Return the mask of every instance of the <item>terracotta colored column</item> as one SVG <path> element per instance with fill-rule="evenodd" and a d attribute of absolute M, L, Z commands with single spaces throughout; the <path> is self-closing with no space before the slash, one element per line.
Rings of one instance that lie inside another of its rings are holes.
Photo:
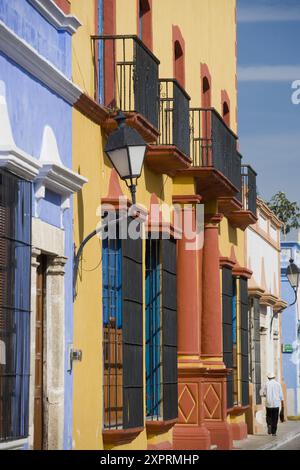
<path fill-rule="evenodd" d="M 203 392 L 203 400 L 202 404 L 204 413 L 204 423 L 210 433 L 212 444 L 215 444 L 219 450 L 227 450 L 232 448 L 232 431 L 230 426 L 227 422 L 227 405 L 226 384 L 227 370 L 223 362 L 222 345 L 222 314 L 220 280 L 220 268 L 219 237 L 218 226 L 223 217 L 219 214 L 205 216 L 204 242 L 203 255 L 203 288 L 202 303 L 201 356 L 203 363 L 206 367 L 202 382 Z"/>
<path fill-rule="evenodd" d="M 206 216 L 204 239 L 203 258 L 203 300 L 202 323 L 202 345 L 201 352 L 202 358 L 206 359 L 210 362 L 216 363 L 216 361 L 223 363 L 222 356 L 222 316 L 221 303 L 220 280 L 218 233 L 218 225 L 222 219 L 222 215 L 217 214 L 210 216 Z"/>
<path fill-rule="evenodd" d="M 200 250 L 188 250 L 187 246 L 196 240 L 189 240 L 184 233 L 182 239 L 178 240 L 177 245 L 177 297 L 178 319 L 178 352 L 179 356 L 185 355 L 190 356 L 200 356 L 200 341 L 201 343 L 200 328 L 201 312 L 200 291 L 201 287 L 199 277 L 199 264 Z M 190 205 L 184 209 L 186 219 L 192 221 L 192 230 L 195 231 L 195 207 Z M 183 231 L 185 232 L 185 226 Z"/>
<path fill-rule="evenodd" d="M 203 392 L 201 372 L 201 316 L 202 252 L 201 246 L 196 246 L 196 237 L 190 238 L 191 233 L 195 233 L 196 217 L 195 196 L 182 198 L 174 198 L 177 202 L 193 204 L 182 206 L 181 214 L 185 213 L 183 227 L 183 237 L 177 243 L 177 295 L 178 317 L 178 353 L 179 357 L 178 366 L 178 395 L 179 399 L 178 422 L 173 431 L 173 449 L 178 450 L 206 450 L 210 448 L 210 434 L 204 424 L 203 399 Z M 191 226 L 187 227 L 190 222 Z"/>

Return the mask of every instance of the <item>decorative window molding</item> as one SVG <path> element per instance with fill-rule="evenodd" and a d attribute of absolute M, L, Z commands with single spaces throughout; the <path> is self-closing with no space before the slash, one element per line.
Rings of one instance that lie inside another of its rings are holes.
<path fill-rule="evenodd" d="M 46 188 L 62 196 L 69 196 L 74 193 L 80 191 L 83 185 L 87 183 L 87 179 L 72 171 L 62 165 L 60 165 L 50 162 L 45 162 L 42 166 L 36 179 L 37 184 L 42 185 Z"/>
<path fill-rule="evenodd" d="M 4 82 L 0 81 L 0 167 L 13 173 L 19 177 L 32 182 L 38 174 L 41 167 L 40 163 L 35 159 L 22 150 L 17 147 L 14 141 L 7 107 L 5 86 Z"/>
<path fill-rule="evenodd" d="M 15 174 L 15 175 L 28 181 L 33 181 L 38 174 L 41 167 L 37 160 L 36 160 L 18 148 L 16 147 L 6 147 L 0 146 L 0 167 L 5 169 Z"/>
<path fill-rule="evenodd" d="M 71 105 L 77 102 L 82 94 L 82 90 L 78 87 L 59 70 L 41 55 L 30 45 L 17 35 L 0 20 L 0 51 L 7 55 L 12 60 L 38 80 L 48 87 Z"/>
<path fill-rule="evenodd" d="M 49 23 L 59 30 L 66 30 L 70 35 L 74 34 L 81 25 L 80 21 L 76 17 L 72 15 L 66 14 L 51 0 L 28 0 L 29 2 Z"/>
<path fill-rule="evenodd" d="M 0 443 L 0 450 L 20 450 L 22 449 L 27 445 L 28 441 L 27 439 L 21 439 L 19 440 L 11 441 L 3 443 Z"/>
<path fill-rule="evenodd" d="M 70 208 L 70 198 L 71 194 L 80 191 L 82 187 L 88 180 L 82 176 L 74 172 L 70 169 L 64 166 L 60 158 L 59 152 L 55 135 L 51 127 L 47 126 L 44 129 L 41 153 L 39 162 L 41 165 L 38 175 L 35 180 L 35 217 L 39 217 L 39 201 L 45 197 L 46 189 L 48 189 L 61 196 L 61 228 L 63 228 L 63 213 Z"/>

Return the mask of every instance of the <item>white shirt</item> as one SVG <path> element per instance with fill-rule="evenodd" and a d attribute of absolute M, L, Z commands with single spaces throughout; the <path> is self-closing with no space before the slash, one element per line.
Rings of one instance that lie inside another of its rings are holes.
<path fill-rule="evenodd" d="M 275 379 L 271 379 L 266 383 L 263 389 L 263 394 L 266 398 L 266 407 L 269 408 L 278 408 L 281 406 L 281 402 L 283 399 L 283 395 L 282 388 L 279 382 L 278 383 Z"/>

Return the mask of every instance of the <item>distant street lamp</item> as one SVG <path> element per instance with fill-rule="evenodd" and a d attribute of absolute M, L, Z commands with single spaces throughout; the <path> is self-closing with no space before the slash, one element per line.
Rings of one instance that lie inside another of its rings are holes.
<path fill-rule="evenodd" d="M 126 116 L 120 111 L 115 119 L 118 125 L 118 129 L 109 136 L 105 147 L 105 151 L 110 161 L 116 170 L 120 178 L 125 181 L 127 186 L 130 190 L 132 198 L 132 203 L 136 205 L 136 192 L 137 180 L 141 175 L 144 160 L 147 146 L 144 140 L 136 130 L 126 125 Z"/>
<path fill-rule="evenodd" d="M 295 301 L 291 304 L 288 306 L 292 306 L 296 304 L 298 295 L 298 291 L 300 279 L 300 271 L 299 267 L 295 264 L 293 259 L 290 259 L 289 263 L 290 263 L 286 271 L 286 275 L 295 295 Z"/>

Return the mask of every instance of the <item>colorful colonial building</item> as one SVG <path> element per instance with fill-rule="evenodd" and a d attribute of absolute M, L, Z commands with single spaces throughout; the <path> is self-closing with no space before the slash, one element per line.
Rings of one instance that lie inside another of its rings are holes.
<path fill-rule="evenodd" d="M 103 209 L 120 211 L 120 196 L 125 207 L 130 206 L 130 192 L 112 168 L 104 152 L 105 141 L 116 126 L 114 119 L 119 109 L 125 112 L 128 125 L 138 130 L 148 145 L 144 167 L 137 189 L 137 201 L 148 221 L 141 229 L 148 235 L 142 240 L 92 238 L 84 248 L 76 286 L 74 312 L 74 348 L 82 353 L 82 360 L 74 364 L 73 440 L 75 449 L 209 449 L 213 444 L 222 449 L 231 449 L 233 440 L 247 436 L 246 414 L 249 406 L 248 321 L 248 280 L 251 276 L 245 252 L 245 229 L 256 221 L 256 174 L 250 167 L 242 165 L 242 158 L 238 151 L 237 124 L 236 53 L 236 1 L 188 0 L 183 8 L 181 0 L 71 0 L 71 12 L 83 24 L 73 39 L 73 81 L 84 92 L 76 103 L 73 113 L 73 170 L 89 179 L 74 203 L 75 243 L 77 248 L 99 223 Z M 204 243 L 187 250 L 185 237 L 177 239 L 175 226 L 167 225 L 163 205 L 176 204 L 189 211 L 195 227 L 197 204 L 204 204 Z M 154 209 L 158 204 L 162 212 L 153 225 Z"/>
<path fill-rule="evenodd" d="M 300 319 L 299 296 L 299 289 L 296 304 L 295 301 L 295 294 L 288 281 L 286 274 L 286 270 L 292 258 L 295 264 L 300 268 L 300 236 L 298 242 L 287 241 L 281 242 L 281 277 L 282 295 L 285 301 L 290 305 L 286 310 L 283 316 L 282 323 L 282 356 L 284 380 L 286 384 L 287 394 L 286 400 L 287 406 L 287 414 L 289 418 L 300 417 L 300 352 Z"/>
<path fill-rule="evenodd" d="M 248 268 L 253 272 L 248 288 L 249 294 L 249 365 L 250 387 L 250 408 L 247 416 L 248 420 L 248 429 L 250 433 L 261 433 L 266 427 L 264 416 L 265 403 L 261 395 L 261 390 L 267 380 L 267 373 L 274 373 L 281 384 L 285 394 L 285 387 L 282 366 L 281 344 L 282 340 L 282 318 L 286 317 L 287 313 L 284 309 L 287 305 L 282 296 L 280 278 L 280 241 L 282 224 L 275 215 L 262 200 L 258 198 L 257 205 L 257 223 L 246 230 L 246 247 Z"/>
<path fill-rule="evenodd" d="M 70 449 L 72 445 L 72 377 L 69 358 L 72 347 L 73 323 L 72 276 L 73 260 L 73 217 L 72 194 L 78 191 L 87 180 L 72 170 L 72 106 L 82 93 L 71 81 L 71 38 L 81 23 L 67 11 L 68 1 L 1 0 L 0 5 L 0 448 L 59 449 Z"/>

